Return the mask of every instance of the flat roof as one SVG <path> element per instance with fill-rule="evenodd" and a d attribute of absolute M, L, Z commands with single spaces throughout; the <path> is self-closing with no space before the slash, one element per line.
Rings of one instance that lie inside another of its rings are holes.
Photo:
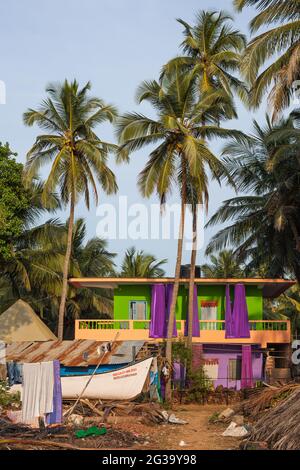
<path fill-rule="evenodd" d="M 219 284 L 223 285 L 230 284 L 232 285 L 240 283 L 247 285 L 255 285 L 262 289 L 263 293 L 263 297 L 269 298 L 273 298 L 277 297 L 297 282 L 295 280 L 279 279 L 247 278 L 195 278 L 195 284 L 200 285 L 208 285 Z M 76 288 L 106 288 L 114 289 L 121 285 L 145 284 L 174 283 L 174 277 L 152 278 L 135 278 L 113 277 L 103 277 L 101 278 L 73 278 L 69 279 L 69 283 Z M 187 278 L 180 278 L 180 284 L 187 284 L 190 280 Z"/>

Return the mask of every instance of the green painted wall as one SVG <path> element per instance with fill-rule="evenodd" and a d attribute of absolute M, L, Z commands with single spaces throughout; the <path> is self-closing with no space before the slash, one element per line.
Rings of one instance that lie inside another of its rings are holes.
<path fill-rule="evenodd" d="M 135 300 L 142 300 L 147 302 L 147 319 L 150 319 L 151 293 L 151 286 L 147 285 L 123 285 L 114 290 L 114 319 L 129 319 L 129 302 Z"/>
<path fill-rule="evenodd" d="M 151 295 L 151 285 L 123 285 L 114 290 L 114 318 L 117 319 L 127 320 L 129 317 L 129 302 L 133 300 L 142 300 L 147 302 L 147 319 L 150 319 Z M 198 286 L 198 303 L 201 320 L 201 301 L 207 301 L 218 300 L 218 319 L 223 321 L 225 314 L 225 286 L 221 285 L 208 285 L 206 286 Z M 254 286 L 246 286 L 246 296 L 248 309 L 249 319 L 255 320 L 263 319 L 263 304 L 262 289 Z M 176 309 L 176 320 L 185 319 L 188 306 L 188 288 L 184 285 L 180 285 Z M 231 290 L 231 296 L 233 299 L 234 289 L 232 285 Z"/>

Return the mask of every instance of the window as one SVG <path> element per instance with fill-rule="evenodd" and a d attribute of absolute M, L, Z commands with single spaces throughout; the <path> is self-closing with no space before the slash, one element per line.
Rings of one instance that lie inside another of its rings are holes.
<path fill-rule="evenodd" d="M 130 319 L 135 320 L 146 320 L 147 302 L 145 301 L 130 301 L 129 304 L 129 313 Z"/>
<path fill-rule="evenodd" d="M 238 359 L 229 359 L 228 364 L 228 378 L 231 380 L 241 380 L 241 370 L 242 362 L 241 358 L 236 358 Z"/>
<path fill-rule="evenodd" d="M 217 318 L 217 310 L 218 302 L 216 301 L 201 301 L 201 319 L 204 320 L 216 320 Z"/>
<path fill-rule="evenodd" d="M 204 329 L 213 330 L 217 329 L 217 325 L 215 322 L 217 319 L 217 314 L 218 302 L 216 301 L 201 301 L 201 320 L 206 321 L 208 322 L 203 324 L 202 324 L 201 328 Z"/>

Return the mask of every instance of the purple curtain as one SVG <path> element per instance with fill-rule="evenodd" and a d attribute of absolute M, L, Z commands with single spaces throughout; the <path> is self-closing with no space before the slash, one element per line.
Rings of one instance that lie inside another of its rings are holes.
<path fill-rule="evenodd" d="M 225 338 L 234 338 L 234 334 L 233 327 L 234 327 L 233 323 L 232 312 L 230 294 L 230 287 L 227 283 L 225 291 Z"/>
<path fill-rule="evenodd" d="M 149 336 L 152 338 L 160 338 L 164 337 L 164 333 L 166 320 L 166 305 L 165 284 L 156 284 L 152 286 L 151 309 L 151 316 L 149 332 Z"/>
<path fill-rule="evenodd" d="M 173 284 L 167 284 L 166 286 L 165 284 L 166 300 L 166 318 L 164 332 L 164 336 L 166 339 L 167 335 L 168 325 L 169 321 L 170 311 L 172 300 L 173 288 Z M 173 337 L 177 337 L 177 335 L 176 316 L 174 319 L 173 332 Z"/>
<path fill-rule="evenodd" d="M 60 364 L 59 360 L 54 360 L 53 363 L 54 382 L 53 397 L 53 411 L 47 415 L 46 420 L 47 424 L 62 424 L 62 393 L 60 373 Z"/>
<path fill-rule="evenodd" d="M 242 284 L 236 284 L 235 289 L 234 299 L 234 303 L 232 315 L 232 325 L 233 333 L 235 338 L 250 338 L 250 330 L 249 325 L 247 305 L 246 301 L 245 286 Z"/>
<path fill-rule="evenodd" d="M 194 285 L 193 306 L 193 312 L 192 329 L 192 333 L 193 337 L 199 337 L 200 335 L 199 317 L 198 308 L 197 285 Z M 185 325 L 185 336 L 189 335 L 188 334 L 188 311 L 187 314 Z"/>
<path fill-rule="evenodd" d="M 241 382 L 241 387 L 242 389 L 247 388 L 251 388 L 253 385 L 253 380 L 252 359 L 252 352 L 251 345 L 242 345 L 242 361 Z"/>

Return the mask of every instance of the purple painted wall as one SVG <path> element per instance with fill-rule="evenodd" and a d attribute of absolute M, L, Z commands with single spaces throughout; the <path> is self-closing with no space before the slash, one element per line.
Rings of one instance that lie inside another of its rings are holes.
<path fill-rule="evenodd" d="M 234 359 L 241 358 L 242 354 L 242 350 L 241 346 L 223 345 L 216 345 L 203 345 L 203 359 L 212 360 L 217 359 L 219 364 L 218 371 L 218 379 L 214 381 L 214 388 L 221 384 L 223 387 L 234 388 L 240 391 L 241 385 L 241 380 L 229 380 L 228 375 L 228 364 L 230 359 Z M 253 384 L 257 380 L 261 380 L 263 377 L 263 356 L 261 352 L 256 352 L 257 348 L 252 345 L 252 357 L 253 379 Z"/>

